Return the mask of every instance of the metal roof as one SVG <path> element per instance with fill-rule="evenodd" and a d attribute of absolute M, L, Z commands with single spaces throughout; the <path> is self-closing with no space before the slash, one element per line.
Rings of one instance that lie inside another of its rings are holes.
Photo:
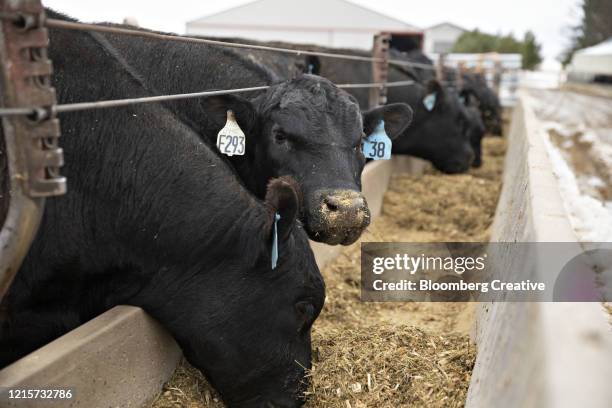
<path fill-rule="evenodd" d="M 313 30 L 340 31 L 366 31 L 370 30 L 387 31 L 422 31 L 420 28 L 398 19 L 345 0 L 313 0 L 297 2 L 282 0 L 257 0 L 252 2 L 210 15 L 198 18 L 187 22 L 187 26 L 230 27 L 261 27 L 281 29 L 287 28 Z"/>

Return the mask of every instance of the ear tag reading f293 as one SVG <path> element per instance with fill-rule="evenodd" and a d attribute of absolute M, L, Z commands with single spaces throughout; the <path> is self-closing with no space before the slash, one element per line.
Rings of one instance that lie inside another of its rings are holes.
<path fill-rule="evenodd" d="M 225 126 L 218 132 L 216 146 L 221 153 L 229 156 L 238 155 L 245 155 L 246 146 L 245 142 L 246 140 L 245 135 L 239 126 L 237 122 L 233 111 L 229 110 L 227 112 L 227 120 Z"/>
<path fill-rule="evenodd" d="M 373 132 L 364 139 L 362 143 L 362 148 L 364 156 L 368 159 L 377 160 L 387 160 L 391 159 L 392 142 L 385 132 L 384 124 L 384 120 L 381 120 Z"/>

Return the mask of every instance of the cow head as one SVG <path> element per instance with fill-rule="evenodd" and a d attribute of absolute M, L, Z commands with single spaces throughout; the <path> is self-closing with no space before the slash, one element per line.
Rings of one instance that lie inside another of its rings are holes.
<path fill-rule="evenodd" d="M 354 98 L 325 79 L 314 75 L 304 75 L 297 78 L 274 85 L 265 93 L 254 100 L 258 126 L 246 148 L 251 171 L 257 169 L 252 176 L 260 179 L 252 184 L 263 185 L 271 178 L 289 175 L 298 181 L 304 197 L 304 206 L 301 218 L 311 239 L 333 245 L 338 244 L 348 245 L 354 242 L 370 223 L 370 213 L 365 199 L 361 192 L 361 174 L 366 161 L 361 150 L 362 139 L 384 119 L 386 132 L 392 138 L 397 136 L 410 124 L 412 113 L 407 105 L 399 104 L 380 107 L 362 114 Z"/>
<path fill-rule="evenodd" d="M 494 91 L 488 86 L 484 76 L 477 74 L 466 77 L 466 83 L 464 87 L 464 90 L 471 92 L 476 100 L 486 131 L 494 135 L 502 135 L 502 108 L 498 97 Z"/>
<path fill-rule="evenodd" d="M 467 171 L 472 163 L 474 156 L 467 133 L 468 120 L 465 109 L 460 103 L 457 97 L 443 87 L 436 80 L 430 80 L 425 87 L 418 84 L 406 94 L 406 98 L 415 111 L 415 118 L 412 126 L 405 131 L 394 146 L 394 152 L 404 154 L 410 154 L 430 161 L 437 169 L 446 173 L 459 173 Z M 393 99 L 398 100 L 399 96 Z"/>
<path fill-rule="evenodd" d="M 502 135 L 503 130 L 502 127 L 502 118 L 501 107 L 498 98 L 488 86 L 484 91 L 487 94 L 481 103 L 479 108 L 481 112 L 482 118 L 487 131 L 494 135 Z"/>
<path fill-rule="evenodd" d="M 485 135 L 486 129 L 481 116 L 478 100 L 475 94 L 470 89 L 463 89 L 459 95 L 460 100 L 466 109 L 467 121 L 466 131 L 475 155 L 472 165 L 474 167 L 480 167 L 482 164 L 482 139 Z"/>
<path fill-rule="evenodd" d="M 233 259 L 219 259 L 196 271 L 183 270 L 178 274 L 166 276 L 161 284 L 165 293 L 171 288 L 176 288 L 177 296 L 157 297 L 156 302 L 164 304 L 159 311 L 151 311 L 171 332 L 181 347 L 188 361 L 205 374 L 211 383 L 230 407 L 297 407 L 303 403 L 303 392 L 307 386 L 306 370 L 311 367 L 311 326 L 323 307 L 325 296 L 324 282 L 317 266 L 306 235 L 297 219 L 301 199 L 298 186 L 292 179 L 283 177 L 269 182 L 264 209 L 254 209 L 255 217 L 244 218 L 254 222 L 243 222 L 241 226 L 245 231 L 244 239 L 235 241 L 236 246 L 245 245 L 249 248 L 241 251 L 254 255 Z M 278 241 L 278 258 L 276 266 L 272 267 L 272 248 L 275 233 Z M 275 225 L 275 214 L 280 216 Z"/>

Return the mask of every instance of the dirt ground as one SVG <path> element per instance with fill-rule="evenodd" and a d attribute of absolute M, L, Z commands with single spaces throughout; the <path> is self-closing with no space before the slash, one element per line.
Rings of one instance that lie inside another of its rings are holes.
<path fill-rule="evenodd" d="M 475 303 L 365 303 L 360 301 L 360 242 L 344 249 L 342 254 L 322 271 L 327 287 L 326 305 L 313 328 L 313 363 L 306 407 L 313 408 L 331 407 L 346 408 L 380 407 L 460 407 L 464 405 L 476 351 L 468 336 L 474 317 Z M 422 176 L 395 175 L 384 200 L 383 215 L 373 222 L 359 241 L 420 242 L 453 241 L 487 241 L 501 186 L 505 138 L 486 138 L 484 142 L 484 166 L 465 175 L 443 175 L 433 171 Z M 151 407 L 156 408 L 203 408 L 223 406 L 202 375 L 183 362 Z"/>

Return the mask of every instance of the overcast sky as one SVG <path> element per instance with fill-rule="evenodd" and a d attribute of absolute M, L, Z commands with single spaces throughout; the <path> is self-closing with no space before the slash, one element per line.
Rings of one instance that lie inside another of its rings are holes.
<path fill-rule="evenodd" d="M 491 33 L 505 33 L 512 32 L 518 36 L 522 36 L 526 30 L 532 30 L 543 45 L 543 53 L 549 63 L 555 59 L 566 44 L 566 26 L 576 23 L 579 17 L 578 0 L 351 0 L 354 2 L 387 14 L 420 27 L 425 27 L 445 21 L 449 21 L 468 29 L 478 28 Z M 45 5 L 84 21 L 102 21 L 121 22 L 125 16 L 134 16 L 142 27 L 184 34 L 186 21 L 249 2 L 249 0 L 175 0 L 167 2 L 146 0 L 109 0 L 101 1 L 67 0 L 42 0 Z"/>

